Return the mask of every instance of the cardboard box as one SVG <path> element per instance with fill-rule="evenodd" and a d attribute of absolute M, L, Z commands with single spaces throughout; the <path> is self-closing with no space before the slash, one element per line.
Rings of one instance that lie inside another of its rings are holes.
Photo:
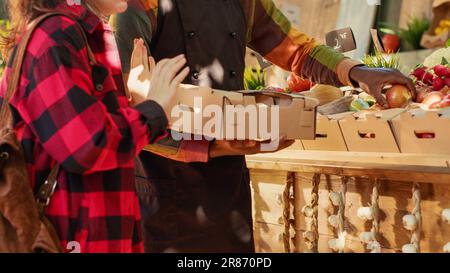
<path fill-rule="evenodd" d="M 274 140 L 281 135 L 286 135 L 288 139 L 315 139 L 317 100 L 301 96 L 269 92 L 233 92 L 216 90 L 206 87 L 200 87 L 188 85 L 182 85 L 178 90 L 177 99 L 174 103 L 170 122 L 172 130 L 189 135 L 201 135 L 209 138 L 233 140 L 240 139 Z"/>
<path fill-rule="evenodd" d="M 349 151 L 354 152 L 375 152 L 396 153 L 400 153 L 399 149 L 393 134 L 388 120 L 404 111 L 403 109 L 392 109 L 394 110 L 381 111 L 377 113 L 370 113 L 360 112 L 355 115 L 347 116 L 343 119 L 338 121 Z"/>
<path fill-rule="evenodd" d="M 450 154 L 450 114 L 445 112 L 433 112 L 421 110 L 416 110 L 414 111 L 406 112 L 395 118 L 391 122 L 395 137 L 402 153 L 441 154 Z"/>
<path fill-rule="evenodd" d="M 339 125 L 338 120 L 330 119 L 326 116 L 319 116 L 317 123 L 316 140 L 303 140 L 302 142 L 305 150 L 328 151 L 348 151 L 346 144 Z"/>

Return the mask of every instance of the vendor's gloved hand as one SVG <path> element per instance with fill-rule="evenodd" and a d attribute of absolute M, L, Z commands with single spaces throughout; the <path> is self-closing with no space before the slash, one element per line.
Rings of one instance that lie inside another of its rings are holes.
<path fill-rule="evenodd" d="M 386 100 L 382 94 L 382 91 L 385 86 L 397 84 L 403 85 L 407 87 L 411 92 L 412 97 L 415 98 L 416 94 L 416 90 L 413 81 L 408 77 L 403 74 L 399 71 L 395 69 L 375 68 L 371 68 L 364 66 L 358 66 L 353 68 L 350 72 L 350 78 L 354 81 L 358 83 L 363 90 L 373 96 L 382 107 L 388 108 Z"/>

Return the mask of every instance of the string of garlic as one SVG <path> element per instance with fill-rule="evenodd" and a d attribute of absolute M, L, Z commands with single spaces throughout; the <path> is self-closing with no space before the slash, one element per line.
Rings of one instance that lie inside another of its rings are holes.
<path fill-rule="evenodd" d="M 412 190 L 413 208 L 412 213 L 408 214 L 403 217 L 403 224 L 405 229 L 411 231 L 411 239 L 410 243 L 403 246 L 401 251 L 404 253 L 420 253 L 420 244 L 422 228 L 421 207 L 421 199 L 420 186 L 418 183 L 414 183 Z"/>
<path fill-rule="evenodd" d="M 376 178 L 372 190 L 371 199 L 371 203 L 370 207 L 363 207 L 359 208 L 357 212 L 357 216 L 361 219 L 365 221 L 372 221 L 372 227 L 370 232 L 364 232 L 360 234 L 360 239 L 362 242 L 371 253 L 381 253 L 381 245 L 377 239 L 379 231 L 379 182 Z"/>
<path fill-rule="evenodd" d="M 310 204 L 306 206 L 302 209 L 302 213 L 304 214 L 306 222 L 306 230 L 303 234 L 303 238 L 305 239 L 306 248 L 306 252 L 311 253 L 318 252 L 318 240 L 319 236 L 318 227 L 318 212 L 319 192 L 319 188 L 321 176 L 320 174 L 315 174 L 312 180 L 311 199 Z"/>
<path fill-rule="evenodd" d="M 290 242 L 291 238 L 290 231 L 292 225 L 291 214 L 291 209 L 292 191 L 295 180 L 295 173 L 288 173 L 286 185 L 285 189 L 283 193 L 283 211 L 284 229 L 283 238 L 284 248 L 286 253 L 290 253 L 291 251 L 291 246 Z"/>
<path fill-rule="evenodd" d="M 330 225 L 337 230 L 337 238 L 332 239 L 328 242 L 329 248 L 336 252 L 344 253 L 345 249 L 346 236 L 345 227 L 345 204 L 347 188 L 348 178 L 346 177 L 342 177 L 341 192 L 339 193 L 334 192 L 330 193 L 329 197 L 334 207 L 338 207 L 338 211 L 336 215 L 332 215 L 327 219 Z"/>
<path fill-rule="evenodd" d="M 448 209 L 444 209 L 442 213 L 442 219 L 444 223 L 450 224 L 450 208 Z M 444 246 L 443 251 L 446 253 L 450 253 L 450 242 L 449 242 Z"/>

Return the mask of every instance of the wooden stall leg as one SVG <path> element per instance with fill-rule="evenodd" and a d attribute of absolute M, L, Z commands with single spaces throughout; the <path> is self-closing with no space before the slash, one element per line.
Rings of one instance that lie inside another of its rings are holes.
<path fill-rule="evenodd" d="M 310 253 L 318 253 L 318 241 L 319 237 L 318 226 L 318 216 L 319 188 L 321 176 L 320 174 L 314 174 L 312 181 L 311 200 L 309 205 L 305 206 L 302 210 L 304 216 L 306 220 L 306 230 L 303 234 L 307 248 L 305 252 Z"/>
<path fill-rule="evenodd" d="M 346 238 L 345 223 L 345 208 L 348 177 L 342 177 L 341 193 L 334 192 L 330 193 L 330 199 L 334 207 L 338 207 L 338 211 L 336 215 L 333 215 L 328 218 L 328 221 L 331 226 L 337 230 L 337 234 L 338 238 L 332 239 L 329 242 L 329 248 L 336 252 L 344 253 L 345 249 Z"/>
<path fill-rule="evenodd" d="M 412 198 L 414 207 L 411 214 L 405 215 L 403 218 L 403 225 L 407 230 L 411 231 L 411 243 L 407 244 L 402 247 L 402 253 L 420 253 L 420 244 L 422 228 L 421 207 L 421 201 L 420 186 L 418 183 L 414 183 L 412 190 Z"/>
<path fill-rule="evenodd" d="M 362 242 L 371 253 L 381 253 L 381 245 L 378 240 L 379 230 L 379 186 L 380 184 L 377 178 L 374 181 L 371 198 L 371 203 L 370 207 L 365 207 L 359 208 L 357 213 L 359 218 L 366 221 L 372 221 L 372 227 L 370 232 L 364 232 L 360 234 L 360 239 Z"/>

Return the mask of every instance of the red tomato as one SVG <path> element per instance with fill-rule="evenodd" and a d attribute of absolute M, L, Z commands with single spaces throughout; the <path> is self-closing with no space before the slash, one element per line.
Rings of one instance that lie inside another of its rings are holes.
<path fill-rule="evenodd" d="M 309 80 L 305 79 L 302 78 L 294 74 L 291 74 L 287 80 L 288 86 L 291 92 L 302 92 L 310 90 L 312 84 Z"/>
<path fill-rule="evenodd" d="M 389 53 L 393 53 L 398 51 L 400 47 L 400 39 L 397 35 L 391 34 L 385 34 L 383 38 L 383 44 L 386 52 Z"/>

